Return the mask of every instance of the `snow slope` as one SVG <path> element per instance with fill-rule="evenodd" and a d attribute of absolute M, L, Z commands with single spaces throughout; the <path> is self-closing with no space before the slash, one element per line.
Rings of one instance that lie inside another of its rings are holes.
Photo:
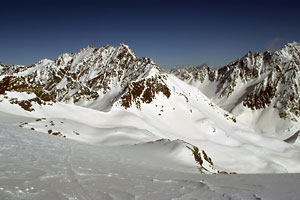
<path fill-rule="evenodd" d="M 99 145 L 114 146 L 129 144 L 134 144 L 153 141 L 163 138 L 167 138 L 173 140 L 179 139 L 196 146 L 202 151 L 203 149 L 213 162 L 214 169 L 221 171 L 244 173 L 266 173 L 299 172 L 300 162 L 300 150 L 296 143 L 292 144 L 273 138 L 266 137 L 262 135 L 249 130 L 239 123 L 234 123 L 230 120 L 224 117 L 224 113 L 216 107 L 209 105 L 204 100 L 189 98 L 190 106 L 195 103 L 194 107 L 186 107 L 186 99 L 180 96 L 179 98 L 173 95 L 167 102 L 164 102 L 165 96 L 159 96 L 150 104 L 143 104 L 140 110 L 134 106 L 125 110 L 125 109 L 119 106 L 114 107 L 110 112 L 103 112 L 70 104 L 58 103 L 51 105 L 43 106 L 35 111 L 31 112 L 25 111 L 17 105 L 8 103 L 4 100 L 0 105 L 0 110 L 21 116 L 30 117 L 25 120 L 18 120 L 15 124 L 28 129 L 33 129 L 36 131 L 53 134 L 57 133 L 63 139 L 64 136 L 71 139 Z M 185 159 L 189 159 L 194 156 L 190 153 L 185 153 Z M 175 110 L 173 110 L 174 102 L 176 102 Z M 192 108 L 192 113 L 188 110 Z M 193 166 L 197 166 L 196 161 Z M 197 109 L 197 106 L 202 109 Z"/>

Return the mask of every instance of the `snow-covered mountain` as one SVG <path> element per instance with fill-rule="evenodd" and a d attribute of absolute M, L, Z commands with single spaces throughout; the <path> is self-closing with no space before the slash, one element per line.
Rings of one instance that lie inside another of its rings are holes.
<path fill-rule="evenodd" d="M 47 102 L 59 102 L 72 103 L 86 107 L 91 107 L 98 110 L 109 110 L 113 104 L 127 89 L 130 82 L 137 82 L 152 73 L 155 74 L 160 70 L 156 64 L 151 59 L 145 58 L 137 58 L 135 54 L 130 50 L 128 46 L 122 44 L 117 47 L 106 46 L 98 49 L 90 46 L 82 49 L 76 53 L 66 53 L 61 55 L 54 61 L 44 59 L 39 62 L 29 66 L 8 66 L 2 67 L 1 75 L 5 76 L 1 81 L 1 89 L 0 93 L 3 94 L 7 91 L 29 92 L 35 94 L 36 97 L 28 100 L 25 104 L 30 105 L 32 101 L 41 104 Z M 157 84 L 162 81 L 162 77 L 156 77 Z M 124 99 L 122 105 L 126 106 L 130 103 Z M 33 109 L 28 105 L 27 110 Z"/>
<path fill-rule="evenodd" d="M 104 145 L 113 146 L 138 144 L 142 146 L 155 148 L 158 144 L 167 148 L 161 153 L 167 156 L 177 157 L 179 163 L 185 163 L 188 170 L 191 166 L 204 173 L 235 172 L 240 173 L 275 172 L 298 172 L 300 165 L 299 157 L 300 153 L 298 138 L 283 141 L 296 133 L 297 122 L 293 122 L 295 126 L 291 127 L 289 118 L 282 119 L 289 129 L 288 133 L 276 132 L 281 137 L 269 137 L 260 133 L 268 130 L 263 126 L 250 126 L 242 119 L 246 112 L 238 110 L 242 105 L 242 109 L 252 110 L 247 101 L 241 98 L 250 99 L 251 93 L 250 88 L 259 88 L 252 91 L 264 91 L 257 86 L 265 80 L 273 80 L 271 63 L 276 61 L 268 61 L 268 68 L 265 63 L 258 67 L 254 64 L 240 64 L 260 57 L 264 63 L 268 55 L 252 54 L 219 70 L 213 70 L 206 66 L 199 68 L 194 68 L 174 71 L 170 74 L 163 71 L 150 58 L 138 58 L 127 45 L 121 44 L 116 47 L 107 46 L 99 48 L 89 46 L 75 53 L 64 53 L 54 61 L 45 59 L 30 66 L 1 66 L 0 73 L 0 111 L 19 116 L 13 123 L 33 131 L 55 135 L 98 145 Z M 253 107 L 253 113 L 258 109 L 273 114 L 267 109 L 268 101 L 263 108 Z M 294 47 L 299 52 L 296 44 L 288 44 Z M 189 78 L 178 79 L 188 74 Z"/>
<path fill-rule="evenodd" d="M 169 71 L 186 82 L 198 88 L 216 104 L 236 116 L 238 120 L 242 121 L 260 132 L 275 135 L 279 135 L 284 132 L 289 132 L 282 136 L 283 138 L 299 129 L 298 123 L 300 115 L 299 83 L 300 72 L 299 74 L 300 60 L 300 43 L 293 42 L 286 45 L 281 49 L 275 52 L 255 53 L 249 52 L 243 57 L 217 70 L 212 69 L 206 66 L 196 67 L 176 68 Z"/>

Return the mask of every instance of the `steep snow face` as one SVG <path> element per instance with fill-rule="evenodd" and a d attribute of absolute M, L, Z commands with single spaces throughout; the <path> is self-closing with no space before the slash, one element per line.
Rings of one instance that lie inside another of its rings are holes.
<path fill-rule="evenodd" d="M 263 54 L 249 52 L 242 58 L 235 61 L 224 67 L 217 70 L 210 69 L 206 66 L 198 68 L 192 68 L 174 69 L 169 72 L 186 82 L 198 88 L 218 105 L 222 108 L 236 115 L 238 120 L 244 121 L 245 124 L 250 124 L 258 131 L 271 133 L 284 131 L 288 129 L 298 129 L 295 127 L 300 116 L 299 82 L 300 50 L 300 44 L 294 42 L 286 45 L 280 50 L 273 52 L 266 52 Z M 266 127 L 270 127 L 270 123 L 264 124 L 272 119 L 272 115 L 280 125 L 276 129 L 264 130 Z M 264 121 L 257 125 L 258 120 Z"/>

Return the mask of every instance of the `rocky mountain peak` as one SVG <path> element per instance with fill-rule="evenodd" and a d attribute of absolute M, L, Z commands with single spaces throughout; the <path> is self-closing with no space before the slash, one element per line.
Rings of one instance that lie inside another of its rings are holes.
<path fill-rule="evenodd" d="M 116 48 L 119 52 L 124 53 L 122 52 L 126 52 L 134 58 L 137 58 L 136 54 L 131 50 L 129 46 L 123 43 L 120 43 L 118 47 Z"/>
<path fill-rule="evenodd" d="M 277 51 L 273 52 L 255 53 L 249 52 L 244 56 L 217 70 L 204 67 L 200 68 L 201 69 L 192 67 L 180 69 L 174 69 L 169 72 L 190 84 L 196 86 L 223 108 L 230 111 L 241 102 L 246 107 L 256 110 L 264 109 L 268 107 L 272 107 L 278 110 L 281 118 L 286 118 L 296 120 L 296 117 L 300 117 L 300 108 L 299 89 L 300 75 L 299 71 L 300 61 L 300 44 L 296 42 L 287 44 Z M 211 88 L 212 91 L 207 92 L 201 85 L 214 85 L 215 87 Z M 228 105 L 227 101 L 234 102 Z"/>
<path fill-rule="evenodd" d="M 289 43 L 288 43 L 281 48 L 281 50 L 290 50 L 299 49 L 300 45 L 300 43 L 294 41 Z"/>
<path fill-rule="evenodd" d="M 12 91 L 33 92 L 39 100 L 31 100 L 28 105 L 33 101 L 37 102 L 41 105 L 45 100 L 79 104 L 87 106 L 95 101 L 99 101 L 108 95 L 111 102 L 103 101 L 103 105 L 94 109 L 106 110 L 132 87 L 132 82 L 143 82 L 148 83 L 147 78 L 151 78 L 152 82 L 161 83 L 157 80 L 160 69 L 150 58 L 138 58 L 132 50 L 126 44 L 121 44 L 117 47 L 107 46 L 96 48 L 91 46 L 81 49 L 75 53 L 65 53 L 61 55 L 53 61 L 44 59 L 30 66 L 4 66 L 2 70 L 0 79 L 1 83 L 1 94 L 5 94 L 8 91 Z M 41 93 L 45 96 L 44 94 L 48 94 L 47 98 L 41 99 Z"/>
<path fill-rule="evenodd" d="M 207 76 L 210 79 L 214 79 L 214 74 L 215 74 L 214 70 L 207 65 L 205 64 L 204 64 L 200 66 L 194 66 L 176 67 L 171 69 L 167 71 L 167 72 L 176 76 L 182 80 L 191 84 L 193 84 L 190 82 L 195 82 L 200 81 L 202 84 L 205 80 Z"/>

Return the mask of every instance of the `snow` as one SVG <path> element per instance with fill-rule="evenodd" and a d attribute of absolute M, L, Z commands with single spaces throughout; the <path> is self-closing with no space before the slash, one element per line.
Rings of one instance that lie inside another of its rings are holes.
<path fill-rule="evenodd" d="M 53 63 L 53 61 L 48 59 L 44 59 L 42 60 L 37 63 L 36 64 L 34 67 L 28 69 L 28 70 L 14 74 L 17 76 L 22 76 L 26 75 L 30 73 L 34 73 L 32 72 L 37 71 L 43 68 L 47 65 Z"/>
<path fill-rule="evenodd" d="M 28 129 L 33 129 L 48 135 L 48 131 L 58 132 L 70 139 L 91 144 L 109 146 L 131 145 L 153 141 L 163 138 L 167 138 L 173 140 L 179 139 L 195 145 L 206 152 L 212 159 L 216 169 L 222 171 L 242 173 L 298 173 L 300 168 L 300 150 L 296 144 L 287 143 L 275 137 L 266 136 L 252 130 L 238 121 L 234 123 L 229 119 L 223 116 L 228 113 L 219 108 L 215 105 L 199 91 L 174 77 L 170 76 L 167 81 L 167 85 L 173 85 L 170 98 L 166 101 L 166 97 L 161 94 L 157 95 L 153 102 L 149 104 L 142 104 L 141 111 L 134 106 L 126 110 L 118 105 L 114 105 L 110 111 L 104 112 L 71 104 L 57 103 L 50 105 L 40 106 L 33 103 L 34 112 L 30 112 L 23 110 L 17 105 L 9 103 L 7 99 L 3 99 L 0 105 L 0 111 L 30 118 L 24 121 L 19 120 L 16 124 Z M 192 155 L 185 154 L 184 160 L 193 158 Z"/>
<path fill-rule="evenodd" d="M 86 49 L 81 49 L 83 50 L 78 53 L 80 54 L 76 54 L 76 56 L 73 62 L 72 63 L 72 67 L 71 65 L 72 70 L 79 62 L 83 62 L 81 61 L 86 57 L 87 57 L 93 52 L 95 48 L 89 47 L 88 47 L 86 51 Z"/>
<path fill-rule="evenodd" d="M 6 96 L 9 98 L 17 98 L 19 100 L 27 100 L 33 98 L 37 97 L 36 96 L 34 93 L 31 93 L 29 94 L 25 92 L 8 92 Z M 1 97 L 0 97 L 1 99 L 3 98 Z"/>
<path fill-rule="evenodd" d="M 64 77 L 61 81 L 61 82 L 57 84 L 56 88 L 59 89 L 64 88 L 67 84 L 67 79 Z"/>
<path fill-rule="evenodd" d="M 186 165 L 186 161 L 176 160 L 176 156 L 180 149 L 176 143 L 158 142 L 142 144 L 134 146 L 109 147 L 89 144 L 52 136 L 39 132 L 27 130 L 10 125 L 16 118 L 10 115 L 6 118 L 1 114 L 0 133 L 0 199 L 10 199 L 19 200 L 23 199 L 66 200 L 122 199 L 244 199 L 248 200 L 259 199 L 270 199 L 274 200 L 289 199 L 299 199 L 300 174 L 291 174 L 229 175 L 203 175 L 196 171 L 192 165 Z"/>
<path fill-rule="evenodd" d="M 219 85 L 206 81 L 202 84 L 191 79 L 184 82 L 172 75 L 161 72 L 158 66 L 152 61 L 138 59 L 128 46 L 121 44 L 117 48 L 105 47 L 98 49 L 91 47 L 85 48 L 74 54 L 63 54 L 55 61 L 43 60 L 27 69 L 26 73 L 37 73 L 36 81 L 47 82 L 51 71 L 55 72 L 72 62 L 71 72 L 82 74 L 76 78 L 70 76 L 71 82 L 65 76 L 55 87 L 59 89 L 64 88 L 68 90 L 64 98 L 68 99 L 73 94 L 77 94 L 90 79 L 101 75 L 106 77 L 108 91 L 97 90 L 98 98 L 94 99 L 83 95 L 75 105 L 72 100 L 40 105 L 32 101 L 33 112 L 24 111 L 16 101 L 35 99 L 36 95 L 32 93 L 7 91 L 0 99 L 0 199 L 157 199 L 298 199 L 300 182 L 300 143 L 298 131 L 300 127 L 298 123 L 280 119 L 277 110 L 271 106 L 265 109 L 252 110 L 243 106 L 240 99 L 259 83 L 266 79 L 267 74 L 258 75 L 256 79 L 248 81 L 238 78 L 233 93 L 224 99 L 219 99 L 215 93 Z M 127 92 L 126 86 L 130 83 L 149 79 L 156 79 L 162 84 L 166 85 L 170 93 L 168 97 L 159 91 L 149 103 L 141 103 L 139 108 L 133 100 L 132 106 L 125 109 L 122 105 L 120 97 Z M 117 71 L 125 60 L 129 63 L 129 69 Z M 203 163 L 196 162 L 196 148 Z M 115 59 L 122 53 L 129 54 L 127 58 Z M 248 68 L 253 65 L 254 60 L 247 58 Z M 231 173 L 230 175 L 211 175 L 218 172 Z M 102 63 L 108 63 L 107 69 L 102 69 Z M 116 70 L 119 76 L 110 76 Z M 24 71 L 17 74 L 21 76 L 26 75 Z M 261 87 L 267 86 L 264 81 Z M 282 86 L 281 90 L 288 89 Z"/>
<path fill-rule="evenodd" d="M 220 72 L 205 68 L 197 68 L 189 67 L 170 71 L 189 84 L 197 88 L 207 96 L 219 107 L 229 112 L 236 117 L 237 121 L 255 132 L 270 137 L 274 137 L 283 140 L 291 136 L 300 129 L 298 113 L 297 108 L 297 98 L 299 82 L 298 68 L 299 58 L 299 43 L 294 42 L 286 45 L 281 49 L 272 53 L 261 54 L 257 53 L 253 54 L 249 52 L 246 56 L 231 63 L 223 68 Z M 266 101 L 266 108 L 261 108 L 255 107 L 251 109 L 243 105 L 245 99 L 249 93 L 254 94 L 250 98 L 253 106 L 255 102 Z M 267 96 L 260 98 L 263 91 L 267 91 L 272 86 L 275 93 L 269 100 Z M 208 79 L 208 72 L 214 72 L 214 81 Z M 254 70 L 255 74 L 249 73 L 249 69 Z M 271 101 L 270 105 L 267 101 Z"/>

